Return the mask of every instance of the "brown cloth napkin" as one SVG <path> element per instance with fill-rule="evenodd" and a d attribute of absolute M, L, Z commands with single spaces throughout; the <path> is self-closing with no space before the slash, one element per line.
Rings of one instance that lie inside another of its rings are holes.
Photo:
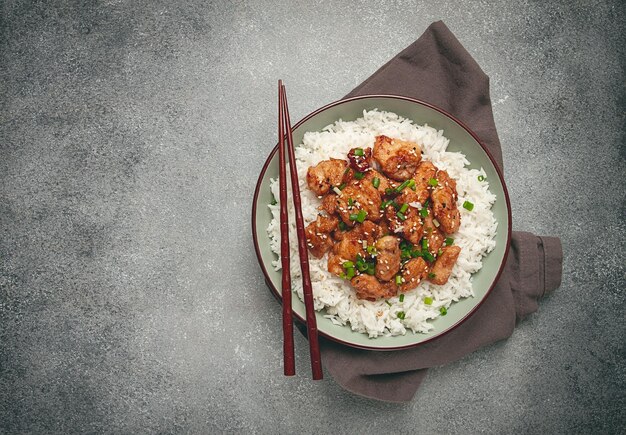
<path fill-rule="evenodd" d="M 323 363 L 326 369 L 341 386 L 354 393 L 374 399 L 395 402 L 405 402 L 411 400 L 430 367 L 443 365 L 459 359 L 481 347 L 509 337 L 517 322 L 538 309 L 538 298 L 560 286 L 562 269 L 562 251 L 559 238 L 536 236 L 527 232 L 513 232 L 511 247 L 505 268 L 498 282 L 488 297 L 475 313 L 459 327 L 440 338 L 408 350 L 389 352 L 365 351 L 344 346 L 320 337 Z M 433 104 L 456 116 L 478 135 L 502 169 L 502 153 L 493 117 L 489 92 L 489 78 L 445 25 L 440 21 L 432 24 L 420 38 L 382 67 L 346 97 L 370 94 L 394 94 L 416 98 Z"/>

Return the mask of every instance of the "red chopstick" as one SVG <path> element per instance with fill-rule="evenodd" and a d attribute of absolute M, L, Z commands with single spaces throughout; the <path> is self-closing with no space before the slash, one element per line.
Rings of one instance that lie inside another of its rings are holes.
<path fill-rule="evenodd" d="M 279 143 L 279 187 L 281 247 L 282 283 L 282 288 L 283 344 L 284 372 L 285 376 L 291 376 L 295 375 L 294 339 L 293 330 L 291 292 L 290 256 L 288 216 L 287 197 L 286 168 L 284 141 L 285 133 L 284 127 L 282 82 L 280 79 L 278 84 L 279 104 L 279 125 L 278 129 Z"/>
<path fill-rule="evenodd" d="M 282 114 L 287 141 L 287 150 L 290 163 L 290 168 L 292 191 L 296 220 L 296 225 L 298 240 L 298 247 L 302 278 L 304 301 L 306 309 L 306 322 L 313 379 L 318 380 L 323 378 L 315 311 L 313 299 L 313 293 L 310 276 L 307 244 L 301 206 L 301 201 L 291 125 L 285 87 L 283 83 L 279 80 L 279 100 L 282 100 Z M 284 174 L 285 168 L 282 164 L 280 169 Z M 283 228 L 281 223 L 281 236 L 287 232 L 282 233 Z M 281 260 L 283 246 L 281 241 Z M 283 286 L 283 298 L 286 293 Z M 283 308 L 287 301 L 283 300 Z M 283 265 L 283 280 L 285 270 Z M 279 150 L 281 142 L 279 139 Z M 291 302 L 289 298 L 289 307 Z M 293 350 L 293 341 L 291 345 Z"/>

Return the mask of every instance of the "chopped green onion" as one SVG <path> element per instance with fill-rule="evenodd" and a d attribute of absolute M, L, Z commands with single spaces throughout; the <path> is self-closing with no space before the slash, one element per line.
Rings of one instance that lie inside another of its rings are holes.
<path fill-rule="evenodd" d="M 411 257 L 414 258 L 421 257 L 423 254 L 421 250 L 417 249 L 411 251 Z"/>
<path fill-rule="evenodd" d="M 429 212 L 428 213 L 428 209 L 425 205 L 419 212 L 420 216 L 424 218 L 428 216 Z"/>
<path fill-rule="evenodd" d="M 428 273 L 428 278 L 432 279 L 436 277 L 436 274 L 431 272 Z"/>
<path fill-rule="evenodd" d="M 366 250 L 368 254 L 373 255 L 375 255 L 377 252 L 375 246 L 367 246 Z"/>
<path fill-rule="evenodd" d="M 387 300 L 385 300 L 385 302 L 388 306 L 392 306 L 392 304 Z"/>
<path fill-rule="evenodd" d="M 400 249 L 403 250 L 412 249 L 412 245 L 413 246 L 409 241 L 405 240 L 401 240 L 401 241 L 399 245 Z"/>
<path fill-rule="evenodd" d="M 441 307 L 440 310 L 441 315 L 444 316 L 447 314 L 447 310 L 446 307 Z"/>
<path fill-rule="evenodd" d="M 344 171 L 343 175 L 349 174 L 347 173 L 350 171 L 350 167 L 348 166 Z"/>
<path fill-rule="evenodd" d="M 348 280 L 352 279 L 356 274 L 356 272 L 354 268 L 350 268 L 346 270 L 348 271 L 347 272 L 346 276 Z"/>
<path fill-rule="evenodd" d="M 474 207 L 474 204 L 469 201 L 465 201 L 463 204 L 463 207 L 469 211 L 472 211 Z"/>
<path fill-rule="evenodd" d="M 373 186 L 378 189 L 380 185 L 380 179 L 378 177 L 374 177 L 372 181 Z"/>
<path fill-rule="evenodd" d="M 405 260 L 409 260 L 407 259 L 411 258 L 411 251 L 409 250 L 402 250 L 401 253 L 401 259 Z"/>
<path fill-rule="evenodd" d="M 341 221 L 340 221 L 338 225 L 339 229 L 342 231 L 346 231 L 348 229 L 348 225 L 345 222 Z"/>
<path fill-rule="evenodd" d="M 416 190 L 416 185 L 415 180 L 411 179 L 411 181 L 408 186 L 410 188 L 414 191 Z"/>
<path fill-rule="evenodd" d="M 368 268 L 368 265 L 364 258 L 359 254 L 357 254 L 357 258 L 356 265 L 357 269 L 361 272 L 365 272 Z"/>
<path fill-rule="evenodd" d="M 340 278 L 345 279 L 347 279 L 347 277 L 345 273 L 342 272 L 339 274 Z"/>
<path fill-rule="evenodd" d="M 386 209 L 387 206 L 391 204 L 392 201 L 390 200 L 386 200 L 388 201 L 383 201 L 381 204 L 380 209 L 382 210 Z"/>
<path fill-rule="evenodd" d="M 354 267 L 354 263 L 351 261 L 344 261 L 346 262 L 342 263 L 343 268 L 346 269 Z"/>
<path fill-rule="evenodd" d="M 354 205 L 354 201 L 353 198 L 348 198 L 348 206 L 352 206 Z"/>
<path fill-rule="evenodd" d="M 422 248 L 423 250 L 427 250 L 428 248 L 428 240 L 425 238 L 423 238 L 422 241 Z"/>
<path fill-rule="evenodd" d="M 406 216 L 401 212 L 397 212 L 396 214 L 398 218 L 402 221 L 406 220 Z"/>
<path fill-rule="evenodd" d="M 409 187 L 411 188 L 415 186 L 415 180 L 411 179 L 407 180 L 406 180 L 395 189 L 396 192 L 399 193 L 407 187 Z"/>
<path fill-rule="evenodd" d="M 429 252 L 428 251 L 424 251 L 423 250 L 422 255 L 427 261 L 431 262 L 435 261 L 435 257 Z"/>
<path fill-rule="evenodd" d="M 363 223 L 367 216 L 367 212 L 365 210 L 361 210 L 357 215 L 356 219 L 359 223 Z"/>
<path fill-rule="evenodd" d="M 447 237 L 444 242 L 446 246 L 450 246 L 454 243 L 454 239 L 449 237 Z"/>
<path fill-rule="evenodd" d="M 428 182 L 428 186 L 429 185 L 433 187 L 436 187 L 438 184 L 438 180 L 434 178 L 430 178 Z"/>
<path fill-rule="evenodd" d="M 373 263 L 369 263 L 366 272 L 369 275 L 375 275 L 375 264 Z"/>
<path fill-rule="evenodd" d="M 395 278 L 395 284 L 398 285 L 398 286 L 402 284 L 402 279 L 401 275 L 396 275 Z"/>
<path fill-rule="evenodd" d="M 405 203 L 401 206 L 399 211 L 402 213 L 406 213 L 407 209 L 408 211 L 409 205 Z"/>
<path fill-rule="evenodd" d="M 356 172 L 355 171 L 354 176 L 357 180 L 359 180 L 363 179 L 365 174 L 362 172 Z"/>
<path fill-rule="evenodd" d="M 410 180 L 406 180 L 397 187 L 396 187 L 395 191 L 398 193 L 400 193 L 402 190 L 408 186 Z"/>
<path fill-rule="evenodd" d="M 476 178 L 478 178 L 478 181 L 482 182 L 483 181 L 487 178 L 486 177 L 482 175 L 480 175 Z"/>
<path fill-rule="evenodd" d="M 405 319 L 405 312 L 403 311 L 401 311 L 396 314 L 397 318 L 401 319 L 401 320 Z"/>
<path fill-rule="evenodd" d="M 339 187 L 339 190 L 343 190 L 346 186 L 346 183 L 343 183 L 337 187 Z"/>
<path fill-rule="evenodd" d="M 433 301 L 433 299 L 432 298 L 427 296 L 427 297 L 424 298 L 424 303 L 427 305 L 431 305 Z"/>
<path fill-rule="evenodd" d="M 356 148 L 354 151 L 354 155 L 357 156 L 364 156 L 364 150 L 361 148 Z"/>
<path fill-rule="evenodd" d="M 353 213 L 349 215 L 349 220 L 352 221 L 356 221 L 358 219 L 358 215 Z"/>
<path fill-rule="evenodd" d="M 440 257 L 443 253 L 442 249 L 439 249 L 438 252 L 438 254 Z"/>
<path fill-rule="evenodd" d="M 391 195 L 397 192 L 396 191 L 395 189 L 387 188 L 385 190 L 385 194 L 387 195 Z"/>
<path fill-rule="evenodd" d="M 274 198 L 272 198 L 272 200 L 270 204 L 272 205 L 276 205 L 277 203 L 276 199 Z"/>
<path fill-rule="evenodd" d="M 405 295 L 403 294 L 402 293 L 399 297 L 399 302 L 403 302 L 404 300 Z"/>

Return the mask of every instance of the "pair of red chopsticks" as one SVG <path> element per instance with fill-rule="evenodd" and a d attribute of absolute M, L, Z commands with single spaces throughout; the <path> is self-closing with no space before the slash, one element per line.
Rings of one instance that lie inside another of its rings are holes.
<path fill-rule="evenodd" d="M 307 245 L 301 207 L 301 201 L 296 164 L 290 119 L 285 87 L 280 79 L 278 83 L 279 119 L 278 123 L 279 149 L 279 188 L 281 244 L 283 326 L 283 333 L 284 375 L 289 376 L 295 375 L 295 367 L 293 325 L 291 294 L 290 256 L 289 235 L 287 203 L 287 190 L 285 148 L 285 135 L 287 139 L 287 149 L 289 161 L 293 199 L 295 211 L 299 254 L 303 286 L 304 299 L 306 310 L 306 322 L 309 345 L 313 379 L 318 380 L 323 378 L 317 329 L 309 267 Z"/>

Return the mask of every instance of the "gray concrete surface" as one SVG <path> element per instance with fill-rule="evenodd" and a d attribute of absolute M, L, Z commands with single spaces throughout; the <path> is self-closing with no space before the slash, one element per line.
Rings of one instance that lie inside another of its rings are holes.
<path fill-rule="evenodd" d="M 625 7 L 621 1 L 594 2 L 468 1 L 265 2 L 133 1 L 30 2 L 2 1 L 0 28 L 0 432 L 246 433 L 618 433 L 626 427 L 625 316 L 626 174 L 624 132 Z M 507 341 L 479 351 L 454 364 L 432 370 L 413 401 L 405 405 L 385 404 L 350 395 L 328 377 L 315 384 L 309 379 L 306 342 L 297 337 L 298 377 L 288 379 L 281 376 L 280 309 L 266 288 L 252 248 L 249 220 L 255 178 L 275 140 L 276 79 L 287 81 L 293 120 L 344 95 L 438 20 L 443 19 L 491 78 L 495 117 L 503 145 L 506 175 L 513 205 L 514 229 L 562 237 L 565 255 L 563 284 Z"/>

